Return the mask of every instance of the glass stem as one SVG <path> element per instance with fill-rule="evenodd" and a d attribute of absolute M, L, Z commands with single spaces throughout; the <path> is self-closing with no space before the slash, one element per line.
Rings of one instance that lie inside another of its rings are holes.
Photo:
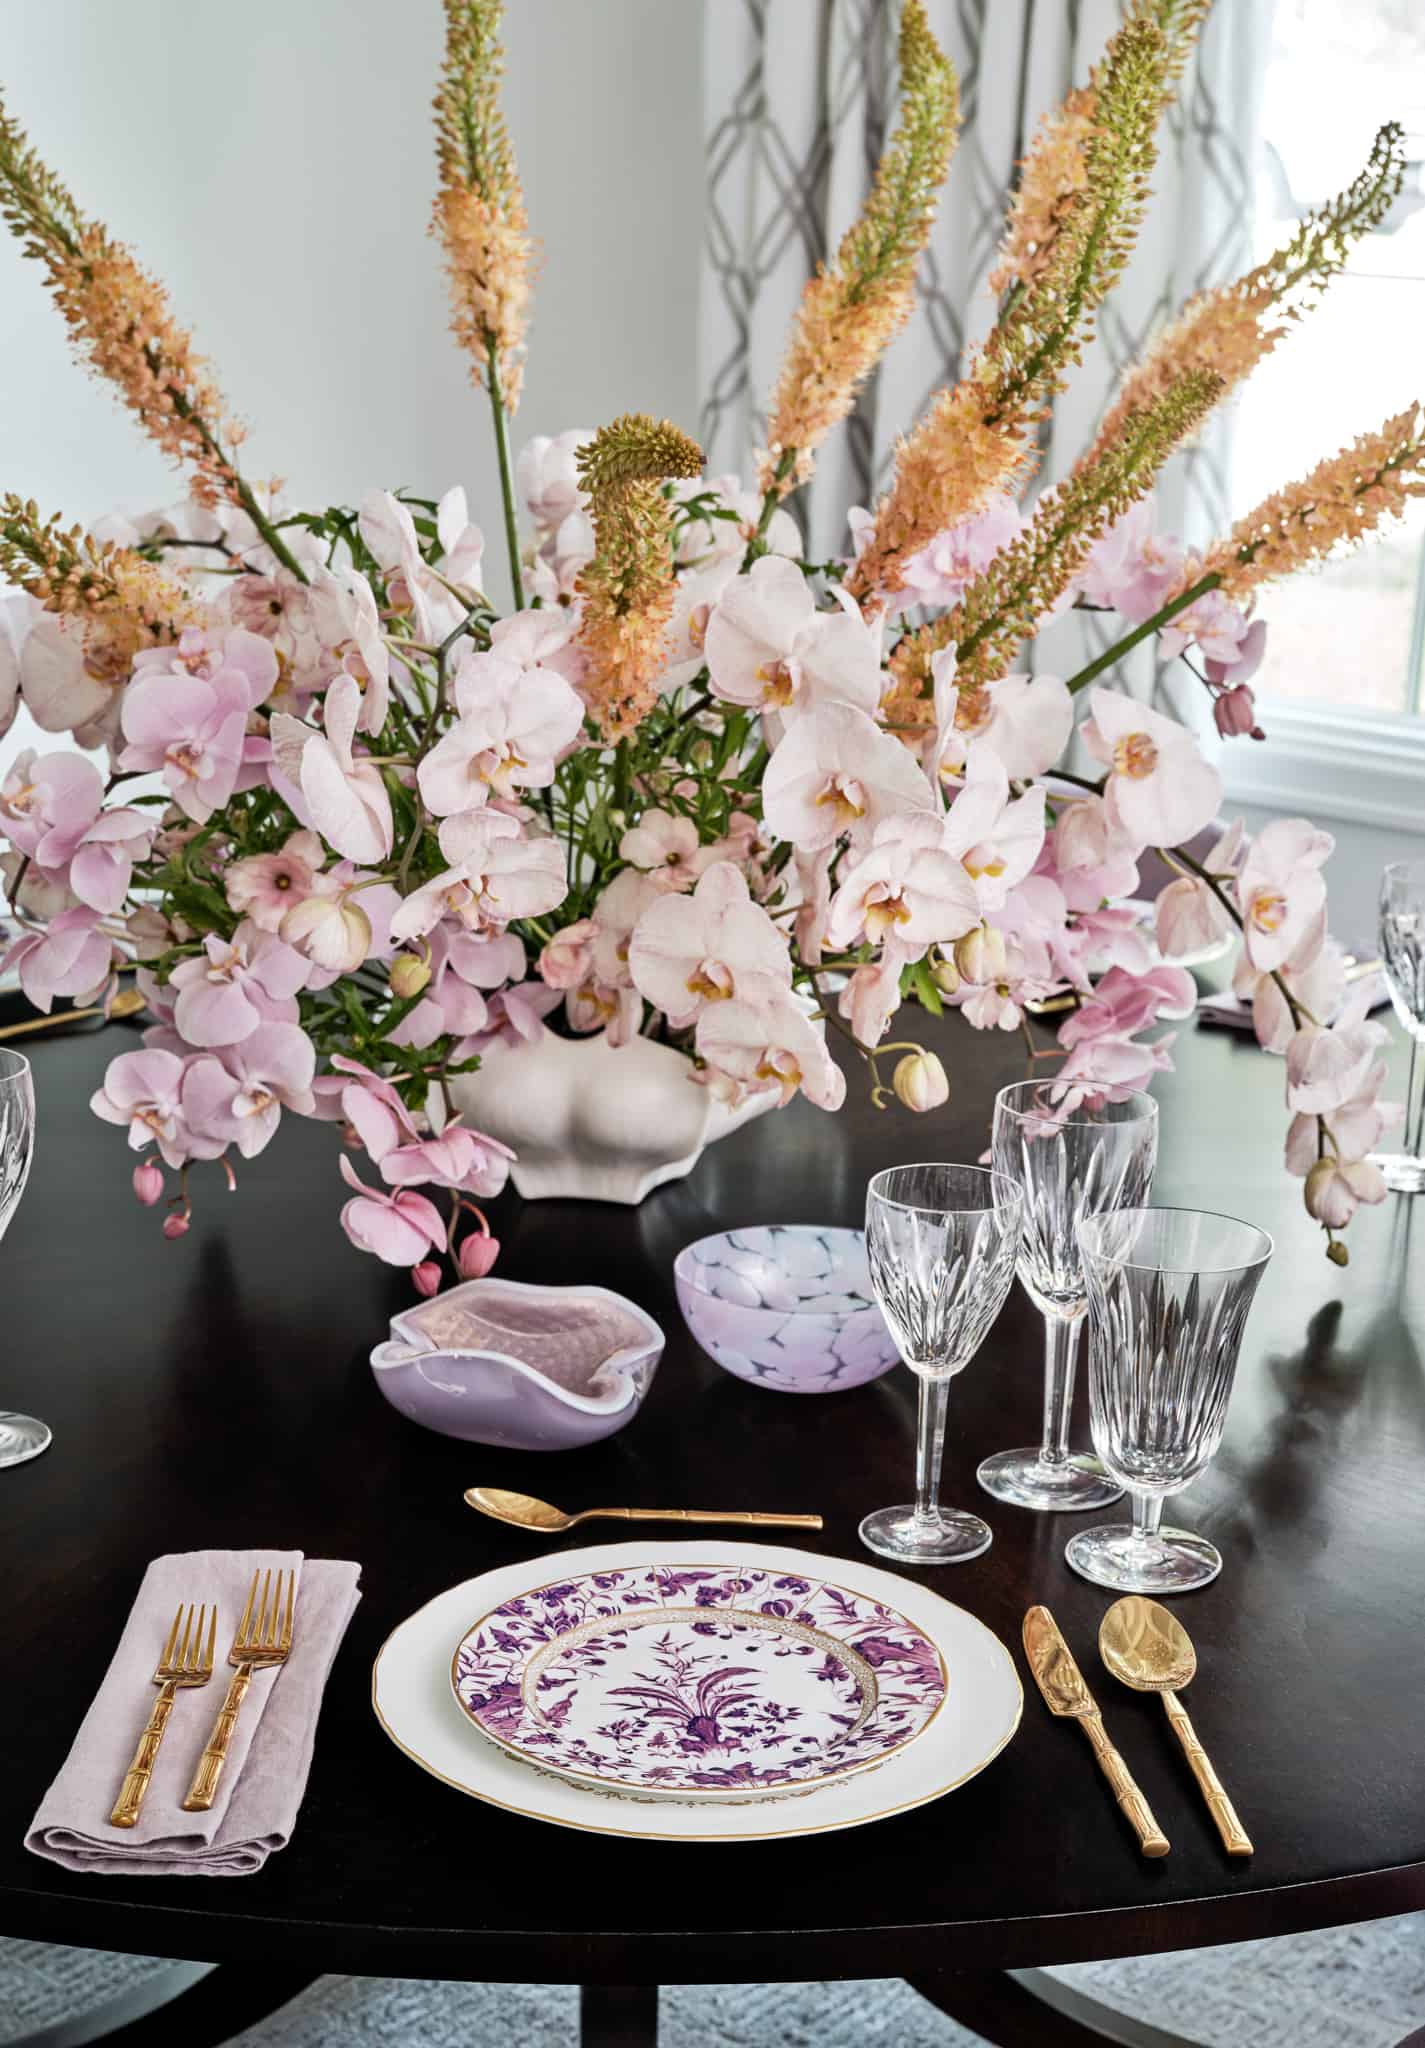
<path fill-rule="evenodd" d="M 1068 1439 L 1077 1350 L 1082 1319 L 1071 1320 L 1051 1314 L 1045 1317 L 1046 1345 L 1043 1441 L 1040 1452 L 1040 1463 L 1062 1467 L 1068 1460 Z"/>
<path fill-rule="evenodd" d="M 1160 1495 L 1148 1495 L 1134 1493 L 1132 1499 L 1134 1536 L 1140 1540 L 1154 1542 L 1158 1540 L 1164 1498 Z"/>
<path fill-rule="evenodd" d="M 1403 1144 L 1408 1155 L 1417 1160 L 1425 1156 L 1425 1059 L 1420 1036 L 1412 1031 L 1406 1095 L 1406 1114 L 1403 1129 Z"/>
<path fill-rule="evenodd" d="M 938 1527 L 940 1518 L 938 1500 L 945 1434 L 949 1384 L 949 1378 L 918 1375 L 919 1383 L 915 1520 L 916 1525 Z"/>

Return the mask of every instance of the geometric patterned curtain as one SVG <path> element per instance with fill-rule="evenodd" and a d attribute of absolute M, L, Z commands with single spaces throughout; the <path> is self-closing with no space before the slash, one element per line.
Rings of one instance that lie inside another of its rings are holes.
<path fill-rule="evenodd" d="M 862 200 L 896 111 L 896 6 L 892 0 L 717 0 L 705 8 L 706 224 L 700 327 L 704 443 L 712 470 L 748 471 L 799 294 L 817 262 L 831 254 Z M 995 310 L 986 285 L 1016 169 L 1041 116 L 1086 75 L 1121 16 L 1116 0 L 926 0 L 931 27 L 959 71 L 964 127 L 921 271 L 917 310 L 866 388 L 854 418 L 821 450 L 815 475 L 795 506 L 815 558 L 846 550 L 846 507 L 871 502 L 890 474 L 896 436 L 914 421 L 933 392 L 956 378 L 963 349 L 987 328 Z M 1152 201 L 1135 257 L 1100 314 L 1098 337 L 1053 411 L 1035 490 L 1072 464 L 1136 353 L 1191 292 L 1250 266 L 1258 110 L 1271 28 L 1272 0 L 1218 0 L 1162 130 Z M 1159 494 L 1162 522 L 1196 540 L 1212 536 L 1228 519 L 1228 413 L 1165 476 Z M 1092 645 L 1092 619 L 1081 614 L 1067 625 Z"/>

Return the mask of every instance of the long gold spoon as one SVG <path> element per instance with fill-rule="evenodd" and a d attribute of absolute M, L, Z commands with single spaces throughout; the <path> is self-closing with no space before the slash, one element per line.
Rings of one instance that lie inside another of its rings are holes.
<path fill-rule="evenodd" d="M 778 1514 L 755 1511 L 696 1511 L 684 1509 L 592 1508 L 572 1515 L 549 1503 L 521 1493 L 485 1487 L 471 1487 L 463 1496 L 469 1506 L 498 1521 L 543 1534 L 560 1533 L 588 1519 L 653 1520 L 692 1523 L 717 1523 L 812 1529 L 823 1528 L 821 1515 Z"/>
<path fill-rule="evenodd" d="M 93 1017 L 105 1017 L 112 1021 L 135 1015 L 145 1007 L 146 998 L 138 989 L 127 989 L 116 993 L 106 1009 L 102 1005 L 44 1015 L 0 1028 L 0 1040 L 67 1026 Z"/>
<path fill-rule="evenodd" d="M 1157 1602 L 1135 1595 L 1118 1599 L 1104 1615 L 1099 1634 L 1100 1653 L 1109 1672 L 1134 1690 L 1158 1692 L 1229 1854 L 1251 1856 L 1254 1847 L 1198 1738 L 1185 1708 L 1175 1695 L 1192 1681 L 1196 1671 L 1196 1654 L 1190 1638 L 1177 1617 Z"/>

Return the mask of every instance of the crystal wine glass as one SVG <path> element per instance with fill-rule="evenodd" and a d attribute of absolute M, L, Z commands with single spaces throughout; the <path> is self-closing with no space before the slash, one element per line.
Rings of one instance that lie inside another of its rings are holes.
<path fill-rule="evenodd" d="M 902 1358 L 919 1380 L 916 1502 L 875 1511 L 862 1521 L 859 1534 L 869 1549 L 901 1562 L 933 1564 L 965 1561 L 982 1553 L 992 1541 L 991 1529 L 976 1515 L 941 1508 L 938 1498 L 949 1382 L 975 1354 L 1001 1308 L 1013 1275 L 1022 1204 L 1019 1189 L 1002 1175 L 979 1167 L 928 1163 L 891 1168 L 871 1178 L 867 1202 L 867 1251 L 873 1286 Z"/>
<path fill-rule="evenodd" d="M 1045 1319 L 1044 1431 L 1041 1445 L 1002 1452 L 982 1462 L 977 1473 L 981 1486 L 998 1499 L 1039 1511 L 1079 1511 L 1106 1506 L 1121 1497 L 1121 1489 L 1092 1454 L 1069 1452 L 1068 1437 L 1079 1334 L 1089 1304 L 1076 1228 L 1085 1215 L 1148 1202 L 1157 1153 L 1158 1115 L 1155 1101 L 1143 1092 L 1097 1108 L 1081 1103 L 1068 1118 L 1057 1112 L 1043 1081 L 1025 1081 L 1003 1088 L 995 1099 L 992 1164 L 1023 1191 L 1023 1219 L 1017 1266 L 1021 1283 Z"/>
<path fill-rule="evenodd" d="M 1379 911 L 1379 942 L 1388 990 L 1397 1016 L 1411 1040 L 1402 1152 L 1370 1155 L 1392 1191 L 1411 1194 L 1425 1193 L 1425 859 L 1389 864 L 1383 871 Z"/>
<path fill-rule="evenodd" d="M 1193 1532 L 1161 1526 L 1163 1500 L 1186 1486 L 1208 1465 L 1220 1444 L 1245 1321 L 1274 1244 L 1266 1232 L 1230 1217 L 1194 1210 L 1126 1208 L 1083 1219 L 1078 1231 L 1090 1296 L 1090 1385 L 1092 1437 L 1104 1465 L 1132 1496 L 1133 1524 L 1098 1526 L 1074 1535 L 1064 1553 L 1069 1564 L 1085 1578 L 1119 1592 L 1171 1595 L 1208 1584 L 1220 1572 L 1222 1560 L 1214 1546 Z"/>
<path fill-rule="evenodd" d="M 23 1192 L 28 1177 L 34 1141 L 35 1109 L 31 1067 L 23 1055 L 0 1049 L 0 1238 L 4 1233 Z M 0 1410 L 0 1468 L 20 1463 L 40 1454 L 50 1444 L 51 1434 L 46 1424 L 26 1415 Z"/>

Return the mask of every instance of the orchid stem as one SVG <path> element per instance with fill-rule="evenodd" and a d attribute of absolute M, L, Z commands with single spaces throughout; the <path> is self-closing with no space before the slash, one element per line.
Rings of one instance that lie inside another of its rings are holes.
<path fill-rule="evenodd" d="M 488 382 L 503 502 L 506 537 L 511 582 L 515 610 L 525 609 L 525 600 L 521 576 L 519 541 L 510 457 L 507 416 L 504 404 L 498 364 L 498 351 L 492 342 L 487 355 Z"/>
<path fill-rule="evenodd" d="M 1200 597 L 1218 586 L 1222 579 L 1218 572 L 1210 572 L 1199 579 L 1124 637 L 1113 644 L 1068 680 L 1067 687 L 1071 694 L 1078 692 L 1107 670 L 1116 665 L 1131 650 L 1163 627 Z"/>

